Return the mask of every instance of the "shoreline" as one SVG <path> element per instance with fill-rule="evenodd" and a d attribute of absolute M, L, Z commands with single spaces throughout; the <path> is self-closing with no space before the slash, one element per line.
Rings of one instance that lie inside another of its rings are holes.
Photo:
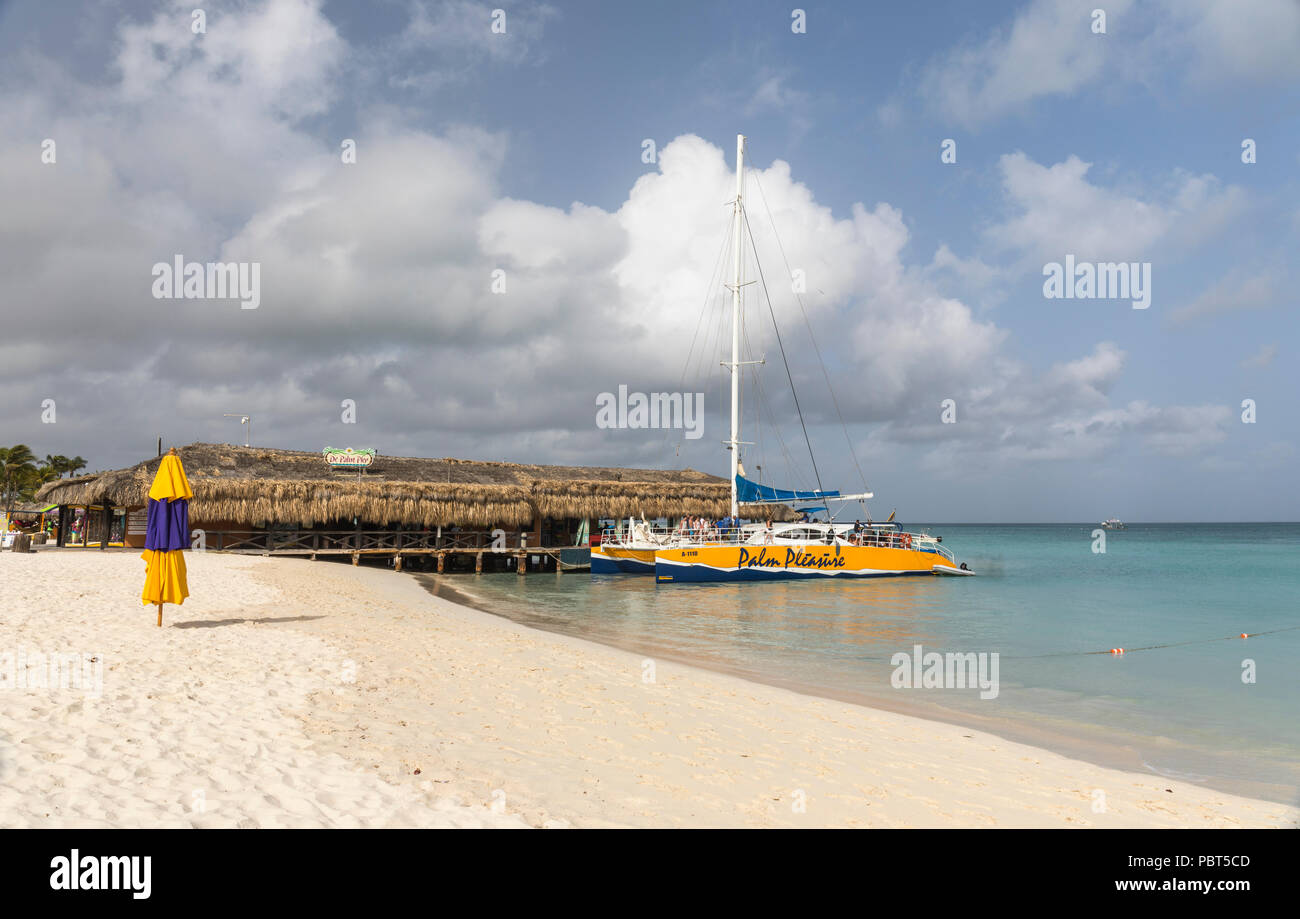
<path fill-rule="evenodd" d="M 144 564 L 132 556 L 5 555 L 0 570 L 15 588 L 9 602 L 18 612 L 0 625 L 4 645 L 100 649 L 108 663 L 103 696 L 92 703 L 62 694 L 0 693 L 0 813 L 10 826 L 500 826 L 899 827 L 1000 826 L 1199 827 L 1296 826 L 1300 816 L 1294 807 L 1149 775 L 1109 769 L 964 727 L 810 695 L 670 661 L 654 661 L 649 682 L 645 656 L 533 627 L 430 595 L 418 582 L 384 569 L 318 564 L 301 560 L 191 553 L 190 601 L 168 611 L 160 631 L 137 597 Z M 210 806 L 196 813 L 191 798 L 204 789 Z"/>
<path fill-rule="evenodd" d="M 660 683 L 666 672 L 707 683 L 718 681 L 726 684 L 729 695 L 747 693 L 759 697 L 771 696 L 768 705 L 777 700 L 798 707 L 839 709 L 866 721 L 899 721 L 905 730 L 922 730 L 942 735 L 944 740 L 967 739 L 989 742 L 999 750 L 1029 757 L 1054 758 L 1109 775 L 1122 776 L 1122 781 L 1150 786 L 1152 800 L 1146 803 L 1157 812 L 1165 808 L 1163 797 L 1192 788 L 1210 798 L 1226 797 L 1248 801 L 1289 815 L 1293 825 L 1297 814 L 1287 803 L 1253 798 L 1137 770 L 1120 770 L 1080 760 L 1017 741 L 1006 739 L 979 727 L 875 708 L 853 701 L 839 700 L 760 682 L 748 677 L 698 666 L 692 662 L 656 660 Z M 397 580 L 405 584 L 400 590 L 418 604 L 421 599 L 439 603 L 437 615 L 453 615 L 479 629 L 497 629 L 525 640 L 549 643 L 584 654 L 607 656 L 622 663 L 628 680 L 638 676 L 647 656 L 635 650 L 619 648 L 579 636 L 540 629 L 499 614 L 430 594 L 421 583 L 423 574 Z M 1087 825 L 1096 815 L 1087 807 L 1055 823 L 1016 823 L 1010 825 Z M 388 591 L 391 572 L 381 569 L 355 569 Z M 978 812 L 970 812 L 964 825 L 981 825 Z M 786 823 L 778 821 L 771 825 L 810 825 L 802 821 Z M 923 823 L 907 825 L 948 825 Z M 881 825 L 890 825 L 888 817 Z M 1121 821 L 1115 825 L 1132 825 Z"/>
<path fill-rule="evenodd" d="M 857 692 L 787 680 L 733 666 L 716 660 L 669 653 L 660 657 L 680 665 L 784 690 L 812 698 L 823 699 L 989 733 L 1006 741 L 1034 747 L 1106 768 L 1148 776 L 1155 780 L 1178 780 L 1225 793 L 1287 805 L 1297 798 L 1297 788 L 1280 783 L 1187 772 L 1169 767 L 1162 770 L 1143 757 L 1151 756 L 1125 740 L 1102 736 L 1102 728 L 1096 725 L 1064 721 L 1050 724 L 1016 721 L 1010 715 L 990 716 L 936 702 L 912 701 L 880 693 Z M 563 636 L 639 655 L 658 653 L 632 642 L 620 642 L 552 629 L 493 610 L 491 599 L 479 597 L 447 581 L 449 576 L 423 572 L 409 573 L 430 595 L 548 634 Z M 1025 711 L 1025 716 L 1045 721 L 1045 714 Z M 1216 758 L 1212 752 L 1194 750 L 1208 760 Z M 1087 731 L 1086 739 L 1070 732 Z"/>

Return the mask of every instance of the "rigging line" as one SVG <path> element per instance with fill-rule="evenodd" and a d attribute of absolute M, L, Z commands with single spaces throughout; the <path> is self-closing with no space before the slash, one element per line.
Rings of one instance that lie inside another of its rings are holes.
<path fill-rule="evenodd" d="M 870 491 L 857 457 L 855 449 L 842 416 L 835 393 L 805 310 L 799 295 L 795 291 L 794 296 L 800 308 L 810 339 L 826 380 L 836 414 L 846 438 L 850 453 L 861 480 L 864 492 Z M 792 274 L 790 266 L 764 193 L 756 170 L 750 167 L 750 171 L 754 173 L 755 184 L 763 201 L 765 211 L 769 217 L 775 239 L 784 262 L 788 275 Z"/>
<path fill-rule="evenodd" d="M 784 478 L 799 490 L 807 490 L 808 486 L 801 466 L 795 462 L 793 455 L 784 438 L 782 426 L 778 423 L 772 400 L 768 398 L 762 379 L 762 374 L 754 373 L 749 376 L 757 394 L 761 413 L 760 424 L 764 420 L 770 425 L 776 439 L 781 459 L 784 463 L 785 471 Z"/>
<path fill-rule="evenodd" d="M 701 355 L 701 359 L 697 372 L 697 379 L 702 379 L 718 373 L 717 368 L 726 355 L 726 351 L 729 343 L 725 332 L 731 310 L 727 307 L 729 298 L 721 288 L 717 293 L 716 324 L 713 349 L 710 353 Z"/>
<path fill-rule="evenodd" d="M 715 312 L 715 328 L 708 333 L 713 337 L 705 340 L 713 342 L 712 347 L 706 351 L 702 349 L 697 370 L 697 379 L 709 378 L 717 373 L 716 362 L 722 360 L 728 337 L 725 333 L 730 316 L 729 302 L 730 296 L 727 292 L 727 284 L 720 273 L 717 287 L 714 294 Z M 727 244 L 724 250 L 724 261 L 729 261 L 734 251 L 734 243 L 728 234 Z"/>
<path fill-rule="evenodd" d="M 785 441 L 780 426 L 777 422 L 775 413 L 763 387 L 761 373 L 751 373 L 750 378 L 756 392 L 759 405 L 759 411 L 767 417 L 777 440 L 781 456 L 785 463 L 788 473 L 788 478 L 793 481 L 794 485 L 803 490 L 805 480 L 793 458 L 792 454 Z M 749 340 L 747 330 L 741 330 L 753 357 L 753 348 L 748 344 Z"/>
<path fill-rule="evenodd" d="M 779 425 L 776 420 L 776 414 L 756 373 L 755 375 L 756 384 L 762 403 L 762 407 L 776 437 L 781 456 L 786 468 L 786 478 L 797 490 L 806 490 L 806 477 L 801 473 L 792 453 L 784 439 Z"/>
<path fill-rule="evenodd" d="M 693 388 L 698 387 L 702 388 L 702 382 L 711 376 L 708 366 L 713 358 L 721 353 L 722 345 L 723 331 L 729 311 L 723 308 L 724 290 L 720 283 L 720 267 L 709 283 L 712 288 L 714 280 L 719 280 L 719 285 L 715 293 L 706 300 L 705 319 L 713 319 L 707 312 L 710 307 L 716 315 L 716 322 L 710 321 L 704 324 L 704 334 L 698 350 L 694 352 L 695 363 L 693 375 Z M 726 256 L 731 250 L 730 243 L 730 234 L 727 234 L 719 262 L 719 267 L 726 260 Z M 688 359 L 687 372 L 691 369 Z"/>
<path fill-rule="evenodd" d="M 728 246 L 728 240 L 729 234 L 725 234 L 723 239 L 710 276 L 703 303 L 698 317 L 695 330 L 683 369 L 680 386 L 684 389 L 687 374 L 690 367 L 691 358 L 694 354 L 696 341 L 705 316 L 707 315 L 709 303 L 714 295 L 714 282 L 718 277 L 723 258 Z"/>
<path fill-rule="evenodd" d="M 758 465 L 762 465 L 765 460 L 765 455 L 763 445 L 763 406 L 757 383 L 757 373 L 751 373 L 748 379 L 742 383 L 742 387 L 747 384 L 750 390 L 749 402 L 752 406 L 752 429 L 755 437 L 754 452 L 759 457 Z M 753 359 L 755 352 L 750 342 L 747 329 L 742 327 L 743 351 L 744 356 Z M 742 414 L 742 426 L 744 421 Z"/>
<path fill-rule="evenodd" d="M 776 337 L 790 384 L 794 400 L 809 453 L 813 469 L 818 485 L 818 491 L 824 491 L 803 416 L 781 337 L 776 322 L 774 309 L 771 303 L 770 296 L 758 258 L 754 239 L 747 215 L 747 211 L 742 208 L 742 215 L 750 237 L 751 247 L 754 251 L 755 265 L 758 271 L 768 305 L 773 324 Z"/>
<path fill-rule="evenodd" d="M 679 383 L 679 390 L 685 395 L 685 385 L 690 369 L 700 331 L 708 311 L 710 299 L 714 296 L 715 282 L 719 277 L 719 272 L 724 260 L 724 256 L 728 246 L 730 233 L 724 233 L 709 279 L 701 309 L 697 317 L 697 323 L 684 361 Z M 666 446 L 672 439 L 672 429 L 665 429 L 662 442 Z M 707 351 L 707 337 L 701 351 Z"/>
<path fill-rule="evenodd" d="M 696 344 L 700 344 L 701 361 L 708 351 L 708 326 L 705 321 L 709 314 L 710 302 L 714 296 L 715 284 L 720 278 L 720 271 L 729 242 L 728 235 L 724 235 L 711 273 L 701 309 L 697 319 L 697 323 L 684 365 L 681 380 L 681 387 L 685 385 L 686 378 L 690 371 L 692 358 L 696 356 Z M 701 327 L 705 329 L 705 336 L 702 342 L 699 339 Z"/>
<path fill-rule="evenodd" d="M 759 380 L 759 374 L 751 373 L 748 380 L 751 392 L 751 399 L 753 406 L 753 428 L 756 441 L 754 445 L 758 460 L 757 466 L 761 469 L 766 463 L 766 456 L 763 433 L 764 421 L 764 403 Z M 750 360 L 755 359 L 757 352 L 753 347 L 748 334 L 748 330 L 742 326 L 742 333 L 744 344 L 744 353 Z"/>

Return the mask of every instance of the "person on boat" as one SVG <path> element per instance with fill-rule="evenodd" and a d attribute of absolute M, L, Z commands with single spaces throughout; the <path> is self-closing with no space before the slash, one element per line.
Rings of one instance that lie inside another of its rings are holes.
<path fill-rule="evenodd" d="M 767 518 L 764 533 L 764 542 L 769 545 L 773 543 L 773 527 L 771 518 Z"/>

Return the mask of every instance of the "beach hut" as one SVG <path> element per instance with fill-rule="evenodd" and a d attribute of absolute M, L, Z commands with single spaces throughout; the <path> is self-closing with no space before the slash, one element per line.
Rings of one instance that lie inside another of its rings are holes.
<path fill-rule="evenodd" d="M 566 564 L 559 550 L 578 548 L 579 534 L 596 531 L 600 518 L 675 518 L 685 513 L 719 517 L 729 509 L 728 481 L 690 469 L 661 470 L 590 466 L 566 466 L 370 455 L 363 464 L 338 467 L 322 452 L 197 443 L 177 448 L 193 491 L 189 523 L 203 549 L 265 554 L 382 556 L 392 560 L 481 569 L 486 551 L 488 563 L 551 569 Z M 128 468 L 47 483 L 37 497 L 94 520 L 122 517 L 126 546 L 143 547 L 146 497 L 161 460 L 156 456 Z M 504 540 L 510 552 L 492 552 Z"/>
<path fill-rule="evenodd" d="M 9 548 L 18 534 L 29 534 L 34 544 L 44 544 L 51 535 L 57 538 L 57 527 L 58 505 L 49 503 L 43 504 L 20 503 L 15 505 L 0 517 L 4 524 L 0 528 L 0 547 Z"/>

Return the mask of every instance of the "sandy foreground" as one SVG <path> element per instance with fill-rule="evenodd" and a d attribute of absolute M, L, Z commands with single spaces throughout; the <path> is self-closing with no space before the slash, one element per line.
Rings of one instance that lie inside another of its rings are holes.
<path fill-rule="evenodd" d="M 165 628 L 155 627 L 156 610 L 138 602 L 144 566 L 135 553 L 53 550 L 0 555 L 0 826 L 246 827 L 525 826 L 1201 827 L 1296 826 L 1297 809 L 1152 776 L 1104 768 L 958 726 L 813 697 L 663 661 L 650 662 L 638 655 L 536 630 L 430 596 L 411 578 L 389 570 L 289 559 L 190 553 L 191 600 L 165 608 Z M 19 654 L 30 665 L 38 653 L 81 655 L 102 667 L 102 686 L 35 687 L 18 672 Z"/>

